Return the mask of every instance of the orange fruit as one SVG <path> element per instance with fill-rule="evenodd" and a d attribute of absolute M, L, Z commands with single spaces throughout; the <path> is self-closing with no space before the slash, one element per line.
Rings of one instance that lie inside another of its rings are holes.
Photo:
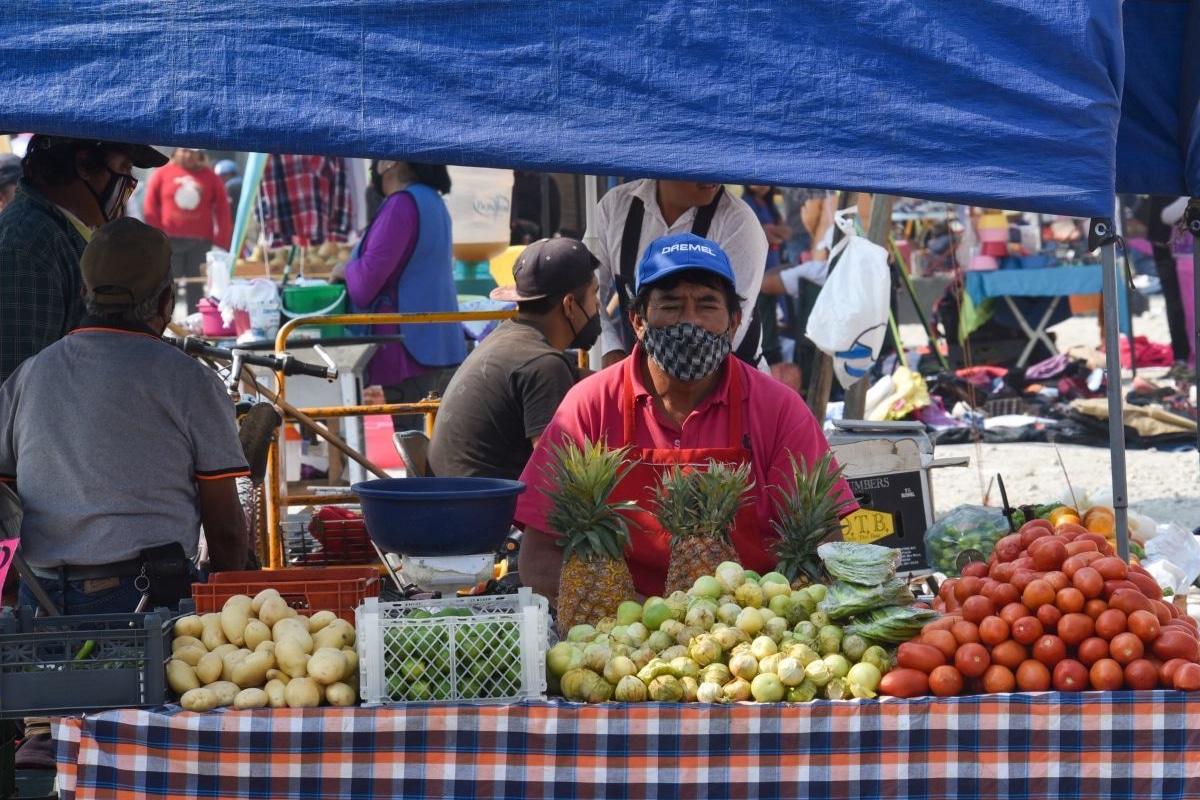
<path fill-rule="evenodd" d="M 1115 536 L 1115 514 L 1111 508 L 1103 506 L 1093 506 L 1083 515 L 1082 523 L 1090 532 L 1099 533 L 1109 538 Z"/>
<path fill-rule="evenodd" d="M 1077 510 L 1068 506 L 1060 506 L 1051 510 L 1048 515 L 1048 521 L 1055 527 L 1065 522 L 1076 524 L 1082 524 L 1080 516 Z"/>

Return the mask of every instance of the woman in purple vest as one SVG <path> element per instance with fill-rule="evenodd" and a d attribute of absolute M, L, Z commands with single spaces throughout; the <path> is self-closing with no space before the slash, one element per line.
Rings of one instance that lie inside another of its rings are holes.
<path fill-rule="evenodd" d="M 356 247 L 352 259 L 332 277 L 346 281 L 352 312 L 457 312 L 458 306 L 453 271 L 451 220 L 441 196 L 450 192 L 451 182 L 445 166 L 392 160 L 377 160 L 371 163 L 371 184 L 385 198 L 375 218 Z M 366 383 L 382 385 L 387 403 L 417 402 L 434 392 L 442 394 L 454 371 L 467 355 L 461 323 L 423 323 L 394 326 L 373 326 L 372 333 L 383 334 L 401 332 L 404 341 L 383 343 L 367 367 Z M 424 430 L 422 415 L 398 415 L 392 418 L 396 430 Z"/>

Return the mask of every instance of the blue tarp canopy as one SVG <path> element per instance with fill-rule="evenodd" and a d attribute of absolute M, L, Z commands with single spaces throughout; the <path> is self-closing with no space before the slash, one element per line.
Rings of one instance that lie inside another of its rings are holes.
<path fill-rule="evenodd" d="M 1113 210 L 1125 53 L 1120 4 L 1111 0 L 806 0 L 802 3 L 755 0 L 588 0 L 236 0 L 218 4 L 158 0 L 16 0 L 0 15 L 0 128 L 223 149 L 405 158 L 458 164 L 611 175 L 676 177 L 852 189 L 1076 216 L 1109 216 Z M 1169 170 L 1173 154 L 1156 151 L 1147 176 Z M 1125 6 L 1179 6 L 1164 15 L 1177 19 L 1188 3 L 1131 2 Z"/>
<path fill-rule="evenodd" d="M 1200 0 L 1125 0 L 1122 10 L 1126 69 L 1117 147 L 1117 189 L 1122 192 L 1200 197 Z"/>

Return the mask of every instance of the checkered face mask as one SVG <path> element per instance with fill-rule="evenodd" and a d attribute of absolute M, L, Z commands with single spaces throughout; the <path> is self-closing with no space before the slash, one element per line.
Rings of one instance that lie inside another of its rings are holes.
<path fill-rule="evenodd" d="M 684 322 L 662 327 L 646 326 L 641 343 L 655 363 L 668 375 L 678 380 L 688 382 L 699 380 L 711 375 L 719 368 L 731 351 L 731 341 L 725 333 L 713 333 L 702 327 L 691 323 Z"/>

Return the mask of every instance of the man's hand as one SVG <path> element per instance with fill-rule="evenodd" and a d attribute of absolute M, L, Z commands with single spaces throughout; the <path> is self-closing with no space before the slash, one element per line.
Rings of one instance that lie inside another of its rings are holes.
<path fill-rule="evenodd" d="M 242 570 L 245 566 L 248 549 L 248 535 L 245 512 L 238 498 L 235 477 L 198 481 L 198 489 L 201 518 L 209 551 L 211 568 L 213 572 Z"/>
<path fill-rule="evenodd" d="M 617 363 L 625 358 L 627 354 L 621 350 L 612 350 L 602 356 L 602 366 L 605 368 Z"/>

